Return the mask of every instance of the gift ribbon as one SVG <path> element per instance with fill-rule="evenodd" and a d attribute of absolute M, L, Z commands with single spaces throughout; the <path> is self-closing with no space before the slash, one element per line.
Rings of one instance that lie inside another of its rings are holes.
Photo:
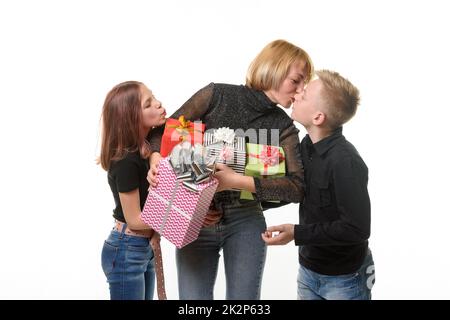
<path fill-rule="evenodd" d="M 214 143 L 207 145 L 206 148 L 211 156 L 215 157 L 217 161 L 225 163 L 226 162 L 234 159 L 234 151 L 235 149 L 231 146 L 228 145 L 224 142 L 214 142 Z"/>
<path fill-rule="evenodd" d="M 163 217 L 163 222 L 162 220 L 161 226 L 158 233 L 162 235 L 166 223 L 171 210 L 173 210 L 188 220 L 192 220 L 192 216 L 189 215 L 173 204 L 173 202 L 176 196 L 180 183 L 180 181 L 177 181 L 175 187 L 172 192 L 169 200 L 166 199 L 157 193 L 153 190 L 150 190 L 150 192 L 155 198 L 164 203 L 167 207 Z"/>
<path fill-rule="evenodd" d="M 235 139 L 235 135 L 234 130 L 231 129 L 227 127 L 221 127 L 223 128 L 216 129 L 213 134 L 213 137 L 214 141 L 222 142 L 228 144 L 232 144 Z"/>
<path fill-rule="evenodd" d="M 267 175 L 269 166 L 273 166 L 278 164 L 284 161 L 285 159 L 282 153 L 281 154 L 278 147 L 270 146 L 263 146 L 260 154 L 249 154 L 249 157 L 257 158 L 258 159 L 262 162 L 264 166 L 263 173 L 265 175 Z"/>
<path fill-rule="evenodd" d="M 181 181 L 177 181 L 174 189 L 172 192 L 170 200 L 168 200 L 164 198 L 160 195 L 155 192 L 155 191 L 151 190 L 150 193 L 156 198 L 167 205 L 166 211 L 165 211 L 159 232 L 161 234 L 162 234 L 170 212 L 172 209 L 184 217 L 189 220 L 191 220 L 191 217 L 177 207 L 173 205 L 173 202 L 179 187 Z"/>
<path fill-rule="evenodd" d="M 171 125 L 167 125 L 168 128 L 175 128 L 178 133 L 180 134 L 179 141 L 184 141 L 189 134 L 195 131 L 200 132 L 202 132 L 202 130 L 195 130 L 195 125 L 194 123 L 193 125 L 191 121 L 185 119 L 184 115 L 183 115 L 178 118 L 179 125 L 175 125 L 177 124 Z"/>
<path fill-rule="evenodd" d="M 189 149 L 181 149 L 177 152 L 177 146 L 174 147 L 169 157 L 169 162 L 176 176 L 177 180 L 183 180 L 183 185 L 189 190 L 195 192 L 199 192 L 197 185 L 205 182 L 209 182 L 215 170 L 215 165 L 208 160 L 213 160 L 202 156 L 199 162 L 190 160 L 195 157 L 194 149 L 188 143 Z M 183 152 L 187 152 L 187 154 L 182 154 Z"/>
<path fill-rule="evenodd" d="M 224 146 L 221 150 L 219 154 L 219 159 L 220 161 L 224 161 L 226 162 L 232 160 L 234 156 L 234 152 L 233 148 L 232 148 L 228 146 Z"/>

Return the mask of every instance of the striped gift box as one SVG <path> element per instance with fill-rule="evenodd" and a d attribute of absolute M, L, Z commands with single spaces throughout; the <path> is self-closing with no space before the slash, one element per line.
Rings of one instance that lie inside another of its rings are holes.
<path fill-rule="evenodd" d="M 204 135 L 204 145 L 208 156 L 215 157 L 218 163 L 224 163 L 238 173 L 244 175 L 246 163 L 246 153 L 245 138 L 235 136 L 233 143 L 226 143 L 222 141 L 217 141 L 214 137 L 214 131 L 208 130 Z"/>

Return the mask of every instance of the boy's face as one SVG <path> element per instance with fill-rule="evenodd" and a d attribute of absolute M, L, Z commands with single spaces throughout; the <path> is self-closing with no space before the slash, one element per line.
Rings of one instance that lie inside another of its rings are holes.
<path fill-rule="evenodd" d="M 306 128 L 310 127 L 313 122 L 313 120 L 319 110 L 320 104 L 322 84 L 320 79 L 315 79 L 308 84 L 302 92 L 299 92 L 294 96 L 295 100 L 293 104 L 291 118 L 301 124 Z"/>

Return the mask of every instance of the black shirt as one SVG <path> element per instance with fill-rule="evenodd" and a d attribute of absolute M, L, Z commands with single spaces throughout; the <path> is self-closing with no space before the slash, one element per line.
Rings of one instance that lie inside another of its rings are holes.
<path fill-rule="evenodd" d="M 170 118 L 177 118 L 183 114 L 187 120 L 202 120 L 207 129 L 226 127 L 236 130 L 240 129 L 244 131 L 251 130 L 256 133 L 257 143 L 277 145 L 281 146 L 285 152 L 286 164 L 286 176 L 270 179 L 254 178 L 256 193 L 256 200 L 260 201 L 281 200 L 280 205 L 292 202 L 300 202 L 303 197 L 303 187 L 302 183 L 303 173 L 299 152 L 299 145 L 298 130 L 294 125 L 292 120 L 281 107 L 269 99 L 265 93 L 242 85 L 221 84 L 211 83 L 197 92 L 174 113 Z M 237 202 L 240 197 L 240 192 L 230 191 L 216 193 L 215 200 L 217 206 Z M 154 151 L 159 151 L 164 126 L 151 131 L 149 140 Z M 263 208 L 275 207 L 279 205 L 263 202 Z"/>
<path fill-rule="evenodd" d="M 295 243 L 299 246 L 299 262 L 305 267 L 320 274 L 331 275 L 349 274 L 355 272 L 362 264 L 367 252 L 370 229 L 370 201 L 367 188 L 368 180 L 368 169 L 356 149 L 342 134 L 342 128 L 338 128 L 333 134 L 313 144 L 308 134 L 302 141 L 300 149 L 305 175 L 305 196 L 303 201 L 300 205 L 300 224 L 295 226 Z"/>
<path fill-rule="evenodd" d="M 119 221 L 126 222 L 124 216 L 119 196 L 119 192 L 124 193 L 134 190 L 138 188 L 140 197 L 140 206 L 142 210 L 146 200 L 148 192 L 149 184 L 146 177 L 149 169 L 148 160 L 141 158 L 139 152 L 132 152 L 134 153 L 129 153 L 121 160 L 112 162 L 112 163 L 108 172 L 108 182 L 112 191 L 116 207 L 113 211 L 113 217 Z"/>

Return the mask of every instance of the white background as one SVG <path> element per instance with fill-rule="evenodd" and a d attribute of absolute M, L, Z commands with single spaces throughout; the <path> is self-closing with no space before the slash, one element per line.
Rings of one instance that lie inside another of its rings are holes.
<path fill-rule="evenodd" d="M 112 226 L 113 199 L 104 172 L 94 161 L 98 153 L 100 112 L 105 95 L 115 84 L 127 80 L 139 80 L 147 84 L 171 113 L 200 88 L 210 82 L 243 83 L 248 65 L 265 44 L 281 37 L 296 44 L 309 52 L 317 68 L 334 69 L 350 79 L 361 91 L 362 101 L 356 117 L 345 127 L 344 134 L 358 149 L 370 170 L 369 189 L 372 202 L 372 233 L 370 242 L 376 265 L 376 283 L 373 290 L 373 299 L 449 299 L 449 244 L 448 163 L 449 58 L 448 33 L 450 26 L 446 1 L 287 1 L 191 1 L 17 1 L 1 1 L 0 8 L 0 125 L 1 152 L 0 299 L 108 299 L 109 291 L 99 262 L 102 244 Z M 297 250 L 292 242 L 286 247 L 269 247 L 262 289 L 262 299 L 296 299 Z M 174 247 L 163 239 L 163 246 L 168 296 L 177 299 Z M 298 221 L 297 204 L 266 212 L 268 225 Z M 224 298 L 224 278 L 222 263 L 216 286 L 216 298 Z"/>

